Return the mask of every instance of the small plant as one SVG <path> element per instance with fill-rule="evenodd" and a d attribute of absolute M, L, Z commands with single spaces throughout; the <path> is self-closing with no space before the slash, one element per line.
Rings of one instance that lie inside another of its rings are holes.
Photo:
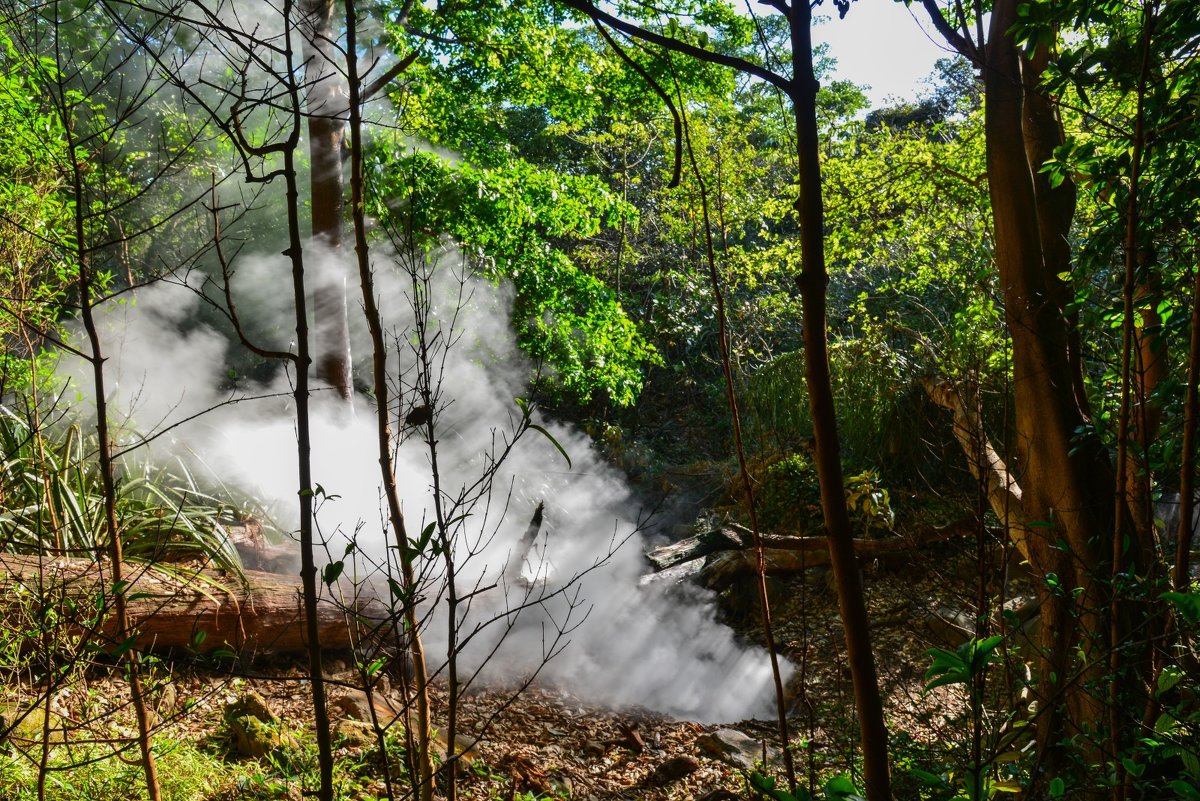
<path fill-rule="evenodd" d="M 994 651 L 1003 640 L 1003 635 L 994 635 L 983 640 L 972 639 L 961 645 L 953 652 L 943 649 L 931 649 L 927 652 L 933 657 L 933 662 L 925 675 L 927 691 L 940 686 L 955 684 L 965 684 L 973 688 L 976 677 L 990 665 L 997 661 Z"/>
<path fill-rule="evenodd" d="M 985 757 L 983 752 L 984 680 L 988 667 L 999 661 L 995 651 L 1005 638 L 999 634 L 982 639 L 972 638 L 953 651 L 942 649 L 929 649 L 933 661 L 925 675 L 927 691 L 939 687 L 961 684 L 967 687 L 971 720 L 972 756 L 960 777 L 953 771 L 940 775 L 913 768 L 909 772 L 927 787 L 955 801 L 984 801 L 1002 793 L 1020 793 L 1022 788 L 1015 770 L 1004 776 L 997 776 L 995 769 L 997 763 L 1020 755 L 1010 749 L 1011 742 L 1025 733 L 1025 727 L 1017 727 L 998 744 L 1010 750 L 1001 757 Z"/>
<path fill-rule="evenodd" d="M 781 801 L 816 801 L 820 799 L 827 801 L 865 801 L 864 796 L 848 775 L 840 774 L 828 780 L 821 788 L 816 797 L 804 787 L 796 787 L 793 792 L 777 787 L 775 778 L 754 771 L 746 775 L 750 788 L 763 797 Z"/>
<path fill-rule="evenodd" d="M 865 536 L 880 531 L 893 531 L 895 515 L 890 503 L 890 493 L 882 485 L 878 471 L 871 469 L 845 479 L 846 503 L 852 519 L 858 522 Z"/>

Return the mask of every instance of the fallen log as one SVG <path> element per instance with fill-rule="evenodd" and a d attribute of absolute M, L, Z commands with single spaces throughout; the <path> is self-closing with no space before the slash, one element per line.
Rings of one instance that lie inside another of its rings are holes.
<path fill-rule="evenodd" d="M 176 565 L 166 569 L 135 563 L 125 564 L 127 609 L 135 637 L 133 646 L 141 650 L 184 649 L 206 654 L 223 648 L 244 656 L 259 653 L 297 652 L 307 649 L 300 577 L 246 570 L 241 576 L 231 572 Z M 105 561 L 0 554 L 0 581 L 8 588 L 0 605 L 0 615 L 11 624 L 34 609 L 50 606 L 72 634 L 97 637 L 115 647 L 113 614 L 105 613 L 95 620 L 97 608 L 112 609 L 111 566 Z M 390 612 L 378 598 L 365 597 L 352 601 L 350 610 L 327 596 L 319 601 L 317 614 L 320 647 L 338 649 L 353 647 L 361 635 L 348 622 L 351 617 L 370 628 L 386 627 Z"/>
<path fill-rule="evenodd" d="M 773 535 L 763 535 L 764 568 L 768 575 L 786 574 L 829 564 L 828 539 L 824 536 L 797 537 Z M 853 541 L 856 558 L 860 563 L 900 555 L 917 548 L 965 536 L 978 528 L 969 517 L 964 519 L 943 527 L 930 527 L 914 534 L 876 539 L 858 538 Z M 719 589 L 744 576 L 757 572 L 757 557 L 752 547 L 722 552 L 711 557 L 697 575 L 699 581 L 706 587 Z"/>
<path fill-rule="evenodd" d="M 680 564 L 721 551 L 741 548 L 751 544 L 751 535 L 748 529 L 736 524 L 727 524 L 678 541 L 673 543 L 655 548 L 646 553 L 646 557 L 653 566 L 656 572 L 662 571 Z"/>
<path fill-rule="evenodd" d="M 238 553 L 244 569 L 278 574 L 297 573 L 300 565 L 300 551 L 298 543 L 291 541 L 276 544 L 269 541 L 260 522 L 252 518 L 248 518 L 224 526 L 230 541 Z"/>

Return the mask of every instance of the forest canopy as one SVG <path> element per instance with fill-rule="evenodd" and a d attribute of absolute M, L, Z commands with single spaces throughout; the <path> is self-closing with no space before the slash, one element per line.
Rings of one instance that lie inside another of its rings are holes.
<path fill-rule="evenodd" d="M 814 11 L 874 14 L 869 2 L 675 0 L 657 3 L 575 0 L 480 3 L 388 1 L 6 0 L 0 41 L 0 549 L 19 557 L 79 559 L 107 570 L 94 622 L 69 629 L 125 669 L 148 796 L 158 799 L 151 717 L 145 704 L 136 569 L 175 547 L 236 573 L 245 567 L 231 530 L 277 515 L 273 546 L 295 540 L 324 799 L 332 799 L 332 750 L 323 684 L 320 611 L 363 558 L 375 558 L 399 649 L 370 664 L 406 673 L 406 781 L 420 800 L 457 792 L 454 778 L 437 777 L 429 688 L 447 681 L 446 759 L 455 760 L 460 658 L 478 633 L 532 610 L 546 611 L 558 635 L 542 657 L 556 656 L 582 606 L 569 591 L 613 563 L 636 586 L 644 521 L 625 508 L 634 496 L 667 509 L 659 531 L 701 520 L 758 557 L 754 567 L 783 745 L 791 736 L 769 609 L 764 548 L 821 549 L 839 605 L 860 750 L 852 767 L 864 798 L 883 801 L 901 776 L 878 682 L 860 565 L 869 542 L 953 513 L 971 519 L 979 548 L 976 608 L 965 645 L 932 651 L 926 689 L 961 685 L 971 751 L 948 771 L 916 769 L 922 798 L 981 799 L 1016 790 L 1032 797 L 1200 798 L 1193 554 L 1200 369 L 1200 17 L 1195 0 L 906 0 L 949 49 L 915 99 L 873 107 L 862 88 L 838 78 L 836 54 L 813 44 Z M 247 443 L 273 426 L 285 433 L 288 511 L 269 510 L 194 443 L 236 431 Z M 366 487 L 371 513 L 325 526 L 344 488 L 322 485 L 322 436 L 367 454 L 333 478 Z M 1032 636 L 1005 613 L 1012 569 L 1033 586 L 1040 629 Z M 576 496 L 593 498 L 574 543 L 538 539 Z M 787 746 L 781 783 L 748 773 L 756 792 L 782 801 L 803 796 Z M 436 625 L 445 663 L 428 674 L 423 640 Z"/>

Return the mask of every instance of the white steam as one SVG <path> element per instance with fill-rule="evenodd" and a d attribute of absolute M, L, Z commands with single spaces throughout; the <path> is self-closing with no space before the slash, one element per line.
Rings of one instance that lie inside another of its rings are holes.
<path fill-rule="evenodd" d="M 546 589 L 582 573 L 576 587 L 522 613 L 483 674 L 507 677 L 536 667 L 550 643 L 554 623 L 563 623 L 570 598 L 582 600 L 570 620 L 569 642 L 540 674 L 596 702 L 634 704 L 697 721 L 732 720 L 768 712 L 770 673 L 765 652 L 738 644 L 731 631 L 716 621 L 711 601 L 703 591 L 638 586 L 646 568 L 642 536 L 634 530 L 642 510 L 619 474 L 598 458 L 586 436 L 564 425 L 538 419 L 571 458 L 571 467 L 548 438 L 532 430 L 519 441 L 495 477 L 493 492 L 470 509 L 456 551 L 461 592 L 496 584 L 473 600 L 464 632 L 520 600 L 523 585 L 506 566 L 524 556 L 521 541 L 537 503 L 546 503 L 542 529 L 524 572 L 544 577 Z M 192 322 L 199 299 L 191 289 L 173 283 L 140 290 L 136 304 L 102 306 L 99 310 L 113 417 L 127 416 L 146 435 L 237 397 L 268 394 L 274 397 L 226 405 L 182 424 L 150 443 L 158 458 L 194 452 L 217 478 L 267 500 L 282 527 L 296 527 L 296 441 L 289 375 L 282 371 L 272 386 L 240 387 L 236 396 L 218 388 L 228 384 L 226 354 L 235 344 L 224 334 Z M 442 398 L 436 428 L 443 493 L 453 497 L 472 484 L 521 415 L 514 398 L 524 395 L 529 366 L 517 350 L 508 320 L 509 299 L 490 284 L 458 278 L 449 256 L 435 268 L 431 291 L 430 333 L 454 347 L 437 355 Z M 313 422 L 313 475 L 327 495 L 318 512 L 319 527 L 334 558 L 341 558 L 346 536 L 355 536 L 362 550 L 377 559 L 385 552 L 373 410 L 362 398 L 353 419 L 320 401 Z M 390 367 L 402 390 L 392 421 L 399 431 L 413 404 L 413 282 L 404 272 L 378 262 L 379 292 L 393 344 L 400 345 Z M 259 327 L 287 334 L 293 325 L 285 297 L 291 284 L 278 258 L 242 259 L 235 288 L 242 314 L 279 315 L 277 323 Z M 398 448 L 397 478 L 411 537 L 433 518 L 429 447 L 411 428 Z M 462 655 L 468 669 L 488 655 L 505 626 L 496 626 L 470 643 Z M 444 657 L 445 615 L 434 611 L 428 635 L 432 661 Z M 369 371 L 369 344 L 361 330 L 353 331 L 358 371 Z M 64 361 L 78 391 L 87 392 L 87 375 L 79 362 Z M 627 540 L 601 568 L 591 569 L 615 544 Z M 309 252 L 308 267 L 337 267 Z M 360 305 L 352 288 L 351 312 Z M 441 598 L 432 585 L 426 598 Z"/>

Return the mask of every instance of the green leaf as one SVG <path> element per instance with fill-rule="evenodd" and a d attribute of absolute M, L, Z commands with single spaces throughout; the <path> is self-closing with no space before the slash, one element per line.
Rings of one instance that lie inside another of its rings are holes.
<path fill-rule="evenodd" d="M 323 569 L 322 577 L 325 584 L 331 586 L 335 584 L 342 573 L 344 569 L 344 562 L 340 560 L 329 564 Z"/>
<path fill-rule="evenodd" d="M 1056 777 L 1049 783 L 1049 793 L 1050 797 L 1055 799 L 1064 797 L 1066 786 L 1065 781 L 1060 777 Z"/>
<path fill-rule="evenodd" d="M 1192 591 L 1183 593 L 1171 591 L 1163 593 L 1160 597 L 1173 603 L 1179 613 L 1189 624 L 1194 625 L 1200 622 L 1200 593 Z"/>
<path fill-rule="evenodd" d="M 1163 666 L 1158 679 L 1157 688 L 1157 694 L 1160 696 L 1167 692 L 1178 684 L 1185 676 L 1184 672 L 1176 666 L 1172 665 Z"/>
<path fill-rule="evenodd" d="M 1192 783 L 1182 780 L 1177 779 L 1170 782 L 1170 787 L 1178 796 L 1186 801 L 1200 801 L 1200 790 Z"/>
<path fill-rule="evenodd" d="M 551 433 L 538 424 L 529 423 L 528 427 L 533 430 L 537 431 L 547 438 L 563 457 L 567 463 L 568 468 L 572 468 L 572 463 L 570 457 L 562 446 Z"/>

